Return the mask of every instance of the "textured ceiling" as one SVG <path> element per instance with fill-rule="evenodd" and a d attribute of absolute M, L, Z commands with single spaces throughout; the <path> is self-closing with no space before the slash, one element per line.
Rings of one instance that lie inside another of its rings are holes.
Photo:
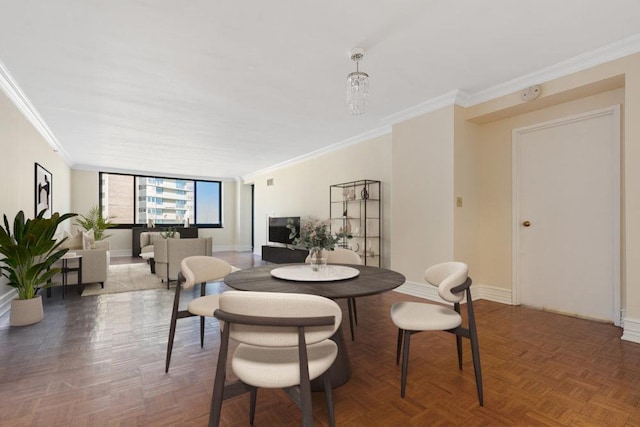
<path fill-rule="evenodd" d="M 637 36 L 640 19 L 639 0 L 487 0 L 304 1 L 298 0 L 254 1 L 84 0 L 0 1 L 0 62 L 48 127 L 73 168 L 215 178 L 244 176 L 387 126 L 392 115 L 457 89 L 472 95 L 505 82 L 548 68 L 568 59 Z M 347 54 L 352 47 L 362 47 L 367 51 L 359 67 L 371 75 L 370 101 L 365 116 L 350 116 L 344 98 L 346 75 L 355 69 Z"/>

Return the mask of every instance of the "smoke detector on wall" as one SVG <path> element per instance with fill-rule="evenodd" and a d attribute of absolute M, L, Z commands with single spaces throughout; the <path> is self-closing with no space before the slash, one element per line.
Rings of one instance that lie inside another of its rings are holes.
<path fill-rule="evenodd" d="M 526 102 L 529 101 L 536 99 L 540 95 L 541 91 L 540 87 L 537 85 L 526 88 L 522 91 L 520 96 L 522 100 Z"/>

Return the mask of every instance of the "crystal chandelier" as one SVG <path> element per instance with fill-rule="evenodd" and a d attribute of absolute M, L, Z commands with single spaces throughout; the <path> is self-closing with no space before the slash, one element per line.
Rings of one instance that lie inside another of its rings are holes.
<path fill-rule="evenodd" d="M 346 98 L 350 112 L 354 115 L 359 115 L 364 113 L 366 104 L 369 86 L 369 74 L 359 71 L 358 66 L 359 61 L 364 57 L 364 49 L 360 48 L 354 48 L 350 53 L 350 59 L 356 62 L 356 71 L 348 74 L 347 79 Z"/>

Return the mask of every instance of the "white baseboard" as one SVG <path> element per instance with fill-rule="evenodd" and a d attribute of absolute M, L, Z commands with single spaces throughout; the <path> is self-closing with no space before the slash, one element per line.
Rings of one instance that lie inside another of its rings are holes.
<path fill-rule="evenodd" d="M 5 293 L 4 295 L 0 296 L 0 316 L 4 315 L 6 313 L 10 310 L 11 302 L 13 299 L 17 297 L 17 291 L 14 289 L 10 289 L 9 292 Z"/>
<path fill-rule="evenodd" d="M 474 299 L 482 299 L 500 303 L 508 305 L 513 305 L 512 300 L 512 293 L 511 289 L 499 288 L 498 287 L 481 284 L 475 284 L 471 287 Z"/>
<path fill-rule="evenodd" d="M 215 243 L 212 249 L 213 252 L 230 252 L 237 251 L 236 246 L 234 245 L 215 245 Z"/>
<path fill-rule="evenodd" d="M 472 295 L 474 300 L 482 299 L 509 305 L 511 305 L 511 290 L 502 288 L 478 284 L 472 285 Z M 395 291 L 406 294 L 436 302 L 447 304 L 439 295 L 436 287 L 423 283 L 406 281 L 403 285 L 395 289 Z"/>
<path fill-rule="evenodd" d="M 621 338 L 623 340 L 629 341 L 631 342 L 640 343 L 640 319 L 635 319 L 625 318 L 623 321 L 623 334 Z"/>
<path fill-rule="evenodd" d="M 110 257 L 132 257 L 132 251 L 129 249 L 126 249 L 122 250 L 110 250 Z"/>

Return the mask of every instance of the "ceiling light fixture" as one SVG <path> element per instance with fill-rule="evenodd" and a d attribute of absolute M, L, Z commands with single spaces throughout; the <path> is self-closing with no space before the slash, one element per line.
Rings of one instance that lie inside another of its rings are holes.
<path fill-rule="evenodd" d="M 356 62 L 356 71 L 348 74 L 347 79 L 346 97 L 350 112 L 354 115 L 359 115 L 364 113 L 369 89 L 369 74 L 359 71 L 358 66 L 359 61 L 363 58 L 365 50 L 361 48 L 355 48 L 350 51 L 350 59 Z"/>

